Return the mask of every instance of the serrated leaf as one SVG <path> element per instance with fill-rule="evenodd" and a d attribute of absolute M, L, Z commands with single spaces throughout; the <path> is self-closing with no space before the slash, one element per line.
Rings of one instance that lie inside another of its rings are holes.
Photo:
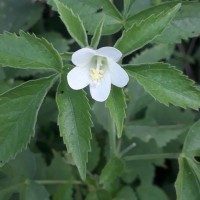
<path fill-rule="evenodd" d="M 200 3 L 198 2 L 184 2 L 180 10 L 177 14 L 177 15 L 164 31 L 158 38 L 156 38 L 155 42 L 162 43 L 180 43 L 182 39 L 183 40 L 186 40 L 193 37 L 199 36 L 200 32 L 200 11 L 199 13 L 200 7 Z"/>
<path fill-rule="evenodd" d="M 144 64 L 157 62 L 163 59 L 169 59 L 169 58 L 172 54 L 174 51 L 174 45 L 164 44 L 158 44 L 160 45 L 156 45 L 150 48 L 145 49 L 145 50 L 138 54 L 134 57 L 132 59 L 129 64 Z"/>
<path fill-rule="evenodd" d="M 145 9 L 149 8 L 152 4 L 152 0 L 147 0 L 143 1 L 139 0 L 123 0 L 126 1 L 130 1 L 129 5 L 130 3 L 129 9 L 127 15 L 129 18 L 139 12 L 140 12 Z"/>
<path fill-rule="evenodd" d="M 56 4 L 61 19 L 65 25 L 68 31 L 74 40 L 82 47 L 88 46 L 88 41 L 85 29 L 81 20 L 79 16 L 74 14 L 74 12 L 68 7 L 62 3 L 57 0 L 54 0 L 54 1 Z"/>
<path fill-rule="evenodd" d="M 92 126 L 91 117 L 89 113 L 90 107 L 85 92 L 81 90 L 79 91 L 72 90 L 69 86 L 66 79 L 66 74 L 64 74 L 61 81 L 57 91 L 56 100 L 58 106 L 59 112 L 58 122 L 60 133 L 63 138 L 66 145 L 69 153 L 71 153 L 75 163 L 79 171 L 80 175 L 83 180 L 86 178 L 86 163 L 88 159 L 88 152 L 90 151 L 91 127 Z"/>
<path fill-rule="evenodd" d="M 105 18 L 105 21 L 102 33 L 108 35 L 108 34 L 112 34 L 120 30 L 123 25 L 122 24 L 122 20 L 117 17 L 116 18 L 116 14 L 111 14 L 114 13 L 119 12 L 113 5 L 110 1 L 106 0 L 99 0 L 95 1 L 91 0 L 72 0 L 74 1 L 68 0 L 60 0 L 60 2 L 61 2 L 69 8 L 72 9 L 75 14 L 80 16 L 81 20 L 83 21 L 84 25 L 89 32 L 90 34 L 94 34 L 97 25 L 102 18 Z M 48 0 L 48 4 L 54 7 L 52 8 L 55 9 L 55 5 L 53 1 L 54 0 Z M 84 11 L 86 10 L 87 12 Z"/>
<path fill-rule="evenodd" d="M 46 78 L 30 81 L 16 87 L 1 95 L 0 96 L 0 125 L 1 123 L 0 130 L 0 166 L 4 165 L 10 158 L 12 158 L 24 148 L 25 148 L 30 140 L 30 139 L 34 134 L 35 130 L 34 132 L 38 112 L 41 105 L 45 96 L 55 80 L 54 74 L 53 76 Z"/>
<path fill-rule="evenodd" d="M 134 24 L 136 23 L 137 24 L 141 23 L 144 20 L 148 18 L 153 14 L 155 15 L 159 15 L 162 12 L 166 12 L 170 9 L 171 9 L 177 5 L 177 2 L 166 2 L 168 3 L 163 3 L 157 6 L 154 6 L 147 9 L 145 9 L 136 14 L 132 16 L 127 19 L 125 24 L 125 28 L 128 29 Z M 138 4 L 139 3 L 141 2 L 138 0 Z"/>
<path fill-rule="evenodd" d="M 118 137 L 121 137 L 123 129 L 123 124 L 126 114 L 125 115 L 125 110 L 127 106 L 126 105 L 124 93 L 122 89 L 113 86 L 111 90 L 111 92 L 107 100 L 106 101 L 106 106 L 109 110 L 112 118 L 115 124 L 117 129 L 117 133 Z"/>
<path fill-rule="evenodd" d="M 200 106 L 200 92 L 194 85 L 193 81 L 192 81 L 182 74 L 182 72 L 173 67 L 168 64 L 160 63 L 153 63 L 155 64 L 133 65 L 127 65 L 125 68 L 131 77 L 135 79 L 143 86 L 145 90 L 157 100 L 162 103 L 168 106 L 170 103 L 176 106 L 179 106 L 183 108 L 189 108 L 198 109 Z"/>
<path fill-rule="evenodd" d="M 198 200 L 200 197 L 200 164 L 198 160 L 195 158 L 199 158 L 200 154 L 200 147 L 199 143 L 200 139 L 200 133 L 199 135 L 200 129 L 200 121 L 197 121 L 190 129 L 184 143 L 183 149 L 181 155 L 180 153 L 179 162 L 179 171 L 177 179 L 175 184 L 177 195 L 177 200 L 186 200 L 192 197 L 193 200 Z"/>
<path fill-rule="evenodd" d="M 137 0 L 124 0 L 123 3 L 123 10 L 124 8 L 123 13 L 126 19 L 127 17 L 128 19 L 128 17 L 131 13 L 132 6 L 133 8 L 134 6 L 134 5 L 136 1 Z"/>
<path fill-rule="evenodd" d="M 97 26 L 95 30 L 94 34 L 91 41 L 91 45 L 90 46 L 94 48 L 95 49 L 96 49 L 99 43 L 102 32 L 102 30 L 104 22 L 104 17 Z"/>
<path fill-rule="evenodd" d="M 136 137 L 138 138 L 145 142 L 149 142 L 152 139 L 154 139 L 159 147 L 163 147 L 167 145 L 166 144 L 172 140 L 176 139 L 179 135 L 187 131 L 188 127 L 186 126 L 171 125 L 165 126 L 155 126 L 145 125 L 141 125 L 133 124 L 135 125 L 131 125 L 127 126 L 126 130 L 126 134 L 130 140 L 131 139 Z"/>
<path fill-rule="evenodd" d="M 119 176 L 123 173 L 125 166 L 124 161 L 122 159 L 115 156 L 111 158 L 111 159 L 106 165 L 103 169 L 100 176 L 100 183 L 107 187 L 108 186 Z"/>
<path fill-rule="evenodd" d="M 53 46 L 44 39 L 37 38 L 35 35 L 31 35 L 23 32 L 21 31 L 19 37 L 15 34 L 8 33 L 0 34 L 0 64 L 16 68 L 31 69 L 44 69 L 60 71 L 62 67 L 62 62 L 60 57 L 58 53 L 53 47 Z"/>
<path fill-rule="evenodd" d="M 124 55 L 124 56 L 129 54 L 134 51 L 142 47 L 151 41 L 157 36 L 162 33 L 162 32 L 166 27 L 166 26 L 174 17 L 177 12 L 180 8 L 181 4 L 177 4 L 176 6 L 171 9 L 162 12 L 157 15 L 152 15 L 138 24 L 134 24 L 128 29 L 124 31 L 120 39 L 116 42 L 115 47 L 121 51 Z"/>
<path fill-rule="evenodd" d="M 18 1 L 12 0 L 7 0 L 5 1 L 1 1 L 0 7 L 0 11 L 1 15 L 0 16 L 0 32 L 7 31 L 14 32 L 18 32 L 20 28 L 21 29 L 25 31 L 32 27 L 42 16 L 44 6 L 43 4 L 35 3 L 31 1 L 24 0 L 20 0 L 19 4 Z"/>

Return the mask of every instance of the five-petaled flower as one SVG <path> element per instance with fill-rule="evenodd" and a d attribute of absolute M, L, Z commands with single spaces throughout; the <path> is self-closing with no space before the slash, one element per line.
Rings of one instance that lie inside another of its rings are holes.
<path fill-rule="evenodd" d="M 72 58 L 72 62 L 75 66 L 67 75 L 68 84 L 72 89 L 77 90 L 81 89 L 89 85 L 91 95 L 94 100 L 101 102 L 105 101 L 108 97 L 110 93 L 111 88 L 111 84 L 112 84 L 118 87 L 123 87 L 128 84 L 129 78 L 125 70 L 117 63 L 122 56 L 121 52 L 115 48 L 111 47 L 103 47 L 96 50 L 89 48 L 83 48 L 73 53 Z"/>

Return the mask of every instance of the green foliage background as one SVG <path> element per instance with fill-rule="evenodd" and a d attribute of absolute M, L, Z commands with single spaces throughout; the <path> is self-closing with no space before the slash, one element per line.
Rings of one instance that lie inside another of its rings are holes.
<path fill-rule="evenodd" d="M 103 0 L 19 0 L 0 0 L 0 7 L 0 151 L 0 200 L 80 200 L 84 199 L 91 200 L 200 200 L 200 124 L 199 120 L 200 94 L 199 88 L 200 76 L 200 39 L 200 1 L 120 0 L 113 1 Z M 90 97 L 87 90 L 75 91 L 68 86 L 65 76 L 72 67 L 71 56 L 73 51 L 89 45 L 93 47 L 114 46 L 123 52 L 122 65 L 131 78 L 128 86 L 123 89 L 113 87 L 108 100 L 104 103 L 93 102 Z"/>

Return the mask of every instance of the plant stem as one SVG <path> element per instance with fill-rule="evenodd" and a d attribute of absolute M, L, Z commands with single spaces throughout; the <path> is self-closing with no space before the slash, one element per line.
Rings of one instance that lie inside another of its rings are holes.
<path fill-rule="evenodd" d="M 136 145 L 136 143 L 133 143 L 126 148 L 120 153 L 120 157 L 124 156 L 124 155 L 134 148 Z"/>
<path fill-rule="evenodd" d="M 145 160 L 160 159 L 178 159 L 178 158 L 180 155 L 180 153 L 164 153 L 162 154 L 147 154 L 139 155 L 127 156 L 124 158 L 126 161 L 141 160 Z"/>
<path fill-rule="evenodd" d="M 73 181 L 61 180 L 35 180 L 35 182 L 38 182 L 36 183 L 45 185 L 58 184 L 75 184 L 77 185 L 84 184 L 80 181 L 75 181 L 77 180 Z"/>

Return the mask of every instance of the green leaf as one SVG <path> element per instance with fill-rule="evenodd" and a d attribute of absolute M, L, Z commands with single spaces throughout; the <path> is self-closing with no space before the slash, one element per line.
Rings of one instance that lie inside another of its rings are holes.
<path fill-rule="evenodd" d="M 51 76 L 51 77 L 30 81 L 16 87 L 1 95 L 0 96 L 0 125 L 1 123 L 0 130 L 0 166 L 4 165 L 10 158 L 12 158 L 24 148 L 25 148 L 30 140 L 30 138 L 34 135 L 34 131 L 37 117 L 39 109 L 49 89 L 52 85 L 55 80 L 55 76 Z"/>
<path fill-rule="evenodd" d="M 32 27 L 42 16 L 43 11 L 44 7 L 43 5 L 38 3 L 34 3 L 31 1 L 24 0 L 20 0 L 19 4 L 18 1 L 12 0 L 7 0 L 5 1 L 1 1 L 0 8 L 0 14 L 1 12 L 0 19 L 0 32 L 7 31 L 14 32 L 18 32 L 20 28 L 21 29 L 25 31 Z"/>
<path fill-rule="evenodd" d="M 193 123 L 195 118 L 195 114 L 192 110 L 188 109 L 186 110 L 182 110 L 181 108 L 173 106 L 167 107 L 164 105 L 154 101 L 154 102 L 149 105 L 146 111 L 146 118 L 152 118 L 160 125 L 189 125 Z"/>
<path fill-rule="evenodd" d="M 190 107 L 188 108 L 198 109 L 200 106 L 200 94 L 199 90 L 195 87 L 193 82 L 183 75 L 182 72 L 176 69 L 168 64 L 160 63 L 155 63 L 153 64 L 135 65 L 127 65 L 125 68 L 131 77 L 135 79 L 143 86 L 145 90 L 157 100 L 162 103 L 168 106 L 170 103 L 176 106 L 181 106 L 179 107 L 185 108 Z"/>
<path fill-rule="evenodd" d="M 187 131 L 188 127 L 186 126 L 173 125 L 163 126 L 159 126 L 141 125 L 137 125 L 136 121 L 135 123 L 136 124 L 127 126 L 126 130 L 126 134 L 129 138 L 130 139 L 137 137 L 138 138 L 145 142 L 147 142 L 151 140 L 152 139 L 154 139 L 159 147 L 163 147 L 166 146 L 167 143 L 174 139 L 175 139 L 181 134 Z"/>
<path fill-rule="evenodd" d="M 185 40 L 189 38 L 199 36 L 200 32 L 200 11 L 199 13 L 200 7 L 200 3 L 198 2 L 184 2 L 180 10 L 177 14 L 177 15 L 164 31 L 158 38 L 156 38 L 155 42 L 162 43 L 180 43 L 182 39 Z"/>
<path fill-rule="evenodd" d="M 129 17 L 128 19 L 132 16 L 139 12 L 140 12 L 145 9 L 149 8 L 152 4 L 152 0 L 147 0 L 143 1 L 139 0 L 125 0 L 123 1 L 128 1 L 126 2 L 130 1 L 129 9 L 127 15 L 126 19 L 128 17 Z"/>
<path fill-rule="evenodd" d="M 177 179 L 175 184 L 177 195 L 177 200 L 186 200 L 192 197 L 193 200 L 198 200 L 200 197 L 200 191 L 199 187 L 200 181 L 200 164 L 197 158 L 199 158 L 200 154 L 200 144 L 199 146 L 200 136 L 199 132 L 200 130 L 200 121 L 197 121 L 190 129 L 184 143 L 183 149 L 181 155 L 180 153 L 179 162 L 179 171 Z"/>
<path fill-rule="evenodd" d="M 86 163 L 88 159 L 88 153 L 91 149 L 90 145 L 91 133 L 90 127 L 92 126 L 91 117 L 89 113 L 90 107 L 86 95 L 84 91 L 76 91 L 71 89 L 68 84 L 66 78 L 66 74 L 64 74 L 61 81 L 57 91 L 56 99 L 59 111 L 58 123 L 59 125 L 60 133 L 63 138 L 66 145 L 69 153 L 71 153 L 75 163 L 79 171 L 80 175 L 83 180 L 86 178 Z"/>
<path fill-rule="evenodd" d="M 132 16 L 127 19 L 125 24 L 125 28 L 128 29 L 134 24 L 136 23 L 137 24 L 141 23 L 144 19 L 145 20 L 151 16 L 152 14 L 157 15 L 161 14 L 162 12 L 166 12 L 171 9 L 177 5 L 177 2 L 166 2 L 168 3 L 163 3 L 157 6 L 154 6 L 147 9 L 145 9 L 136 14 Z M 140 0 L 137 0 L 139 4 L 140 4 Z M 133 7 L 135 6 L 134 4 Z"/>
<path fill-rule="evenodd" d="M 27 181 L 22 187 L 20 194 L 20 200 L 28 200 L 26 199 L 33 200 L 49 200 L 49 195 L 44 186 L 38 184 L 32 181 Z"/>
<path fill-rule="evenodd" d="M 28 34 L 21 31 L 19 36 L 9 33 L 0 34 L 0 64 L 7 66 L 10 66 L 15 68 L 32 69 L 44 69 L 60 71 L 62 67 L 62 62 L 60 57 L 58 53 L 53 47 L 53 46 L 44 39 L 40 39 L 33 35 Z"/>
<path fill-rule="evenodd" d="M 111 90 L 111 92 L 106 102 L 106 106 L 109 110 L 112 118 L 115 124 L 116 124 L 117 132 L 118 137 L 121 137 L 123 129 L 123 124 L 126 114 L 125 115 L 125 110 L 127 106 L 126 105 L 124 93 L 122 89 L 113 86 Z"/>
<path fill-rule="evenodd" d="M 131 13 L 132 12 L 130 12 L 132 7 L 134 7 L 134 5 L 136 1 L 137 0 L 123 0 L 123 9 L 124 7 L 123 13 L 126 19 Z"/>
<path fill-rule="evenodd" d="M 98 123 L 103 126 L 104 129 L 109 133 L 111 133 L 113 130 L 113 125 L 112 127 L 113 122 L 110 115 L 109 111 L 105 106 L 105 104 L 97 102 L 95 102 L 93 106 L 93 112 L 96 117 Z"/>
<path fill-rule="evenodd" d="M 154 100 L 148 93 L 144 91 L 143 87 L 135 81 L 130 79 L 129 83 L 127 87 L 128 90 L 129 100 L 126 114 L 129 121 L 134 118 L 135 118 L 135 115 L 146 108 L 147 107 L 153 102 L 154 102 Z"/>
<path fill-rule="evenodd" d="M 138 54 L 137 53 L 135 57 L 133 57 L 129 64 L 145 64 L 157 62 L 163 59 L 169 59 L 169 58 L 172 54 L 174 51 L 174 45 L 164 44 L 158 44 L 160 45 L 156 45 L 150 48 L 145 49 L 145 50 Z"/>
<path fill-rule="evenodd" d="M 90 46 L 94 48 L 95 49 L 96 49 L 99 43 L 102 32 L 102 30 L 104 23 L 104 17 L 97 26 L 91 41 L 91 45 Z"/>
<path fill-rule="evenodd" d="M 137 199 L 136 195 L 131 187 L 127 186 L 124 187 L 119 191 L 114 199 L 115 200 L 126 200 L 124 199 L 129 200 L 137 200 Z"/>
<path fill-rule="evenodd" d="M 98 190 L 97 190 L 88 194 L 86 198 L 86 200 L 108 200 L 112 199 L 111 194 L 106 190 L 100 189 Z"/>
<path fill-rule="evenodd" d="M 112 157 L 111 159 L 106 165 L 103 169 L 100 176 L 100 183 L 104 185 L 106 187 L 110 185 L 115 179 L 123 173 L 125 166 L 124 161 L 121 159 L 117 157 Z"/>
<path fill-rule="evenodd" d="M 126 142 L 123 147 L 126 148 L 134 143 L 137 145 L 126 154 L 129 154 L 123 158 L 127 161 L 126 163 L 126 167 L 122 177 L 125 182 L 130 183 L 131 183 L 138 178 L 139 178 L 142 184 L 148 184 L 146 183 L 152 184 L 155 174 L 155 165 L 159 165 L 158 166 L 162 165 L 164 160 L 162 159 L 149 159 L 147 158 L 153 155 L 157 155 L 162 154 L 162 149 L 158 147 L 155 141 L 151 140 L 147 143 L 148 142 L 143 142 L 140 140 L 136 138 L 132 139 L 134 140 L 129 141 L 129 143 Z M 146 161 L 145 159 L 140 159 L 140 157 L 146 157 Z M 127 159 L 130 158 L 131 156 L 131 159 Z"/>
<path fill-rule="evenodd" d="M 52 161 L 50 166 L 46 167 L 45 173 L 48 180 L 66 180 L 71 181 L 73 177 L 71 166 L 67 164 L 65 160 L 61 156 L 58 152 L 54 152 L 54 157 Z M 54 188 L 56 187 L 54 186 L 53 186 Z M 58 172 L 59 170 L 59 174 Z"/>
<path fill-rule="evenodd" d="M 90 172 L 94 170 L 96 166 L 97 166 L 100 159 L 100 148 L 95 137 L 94 136 L 91 142 L 91 148 L 92 150 L 89 154 L 88 158 L 88 162 L 87 167 Z"/>
<path fill-rule="evenodd" d="M 65 200 L 63 199 L 68 200 L 73 200 L 72 197 L 73 192 L 72 188 L 73 189 L 71 184 L 65 184 L 61 186 L 60 186 L 53 197 L 53 200 L 60 200 L 62 199 Z"/>
<path fill-rule="evenodd" d="M 62 3 L 57 0 L 54 0 L 54 3 L 55 1 L 59 13 L 61 18 L 67 29 L 70 34 L 78 44 L 82 47 L 88 46 L 88 42 L 86 32 L 83 24 L 79 16 L 74 14 L 74 12 L 68 7 Z"/>
<path fill-rule="evenodd" d="M 123 25 L 122 20 L 118 17 L 119 15 L 115 12 L 118 12 L 111 2 L 107 0 L 94 0 L 96 1 L 90 0 L 72 0 L 74 1 L 68 0 L 60 0 L 60 2 L 61 2 L 69 8 L 73 10 L 73 12 L 81 18 L 86 29 L 87 30 L 88 30 L 90 34 L 94 34 L 97 25 L 102 18 L 105 18 L 105 21 L 102 32 L 107 35 L 115 33 L 121 29 Z M 54 7 L 52 8 L 56 10 L 55 2 L 54 4 L 53 0 L 48 0 L 48 4 Z"/>
<path fill-rule="evenodd" d="M 61 35 L 60 33 L 52 31 L 48 32 L 45 32 L 39 35 L 39 37 L 43 37 L 48 41 L 53 44 L 53 45 L 55 48 L 59 53 L 63 53 L 67 51 L 69 51 L 70 47 L 69 45 L 74 41 L 72 40 L 68 40 Z"/>
<path fill-rule="evenodd" d="M 162 190 L 158 187 L 154 185 L 142 185 L 137 188 L 138 197 L 139 196 L 141 200 L 168 200 L 168 198 L 164 191 Z"/>
<path fill-rule="evenodd" d="M 115 47 L 121 51 L 124 55 L 125 56 L 142 47 L 151 41 L 157 36 L 162 33 L 162 32 L 166 27 L 166 26 L 174 17 L 177 12 L 180 8 L 181 4 L 178 4 L 174 7 L 166 11 L 162 12 L 157 15 L 154 14 L 142 21 L 138 24 L 137 23 L 133 24 L 130 28 L 124 31 L 120 39 L 116 42 Z"/>

